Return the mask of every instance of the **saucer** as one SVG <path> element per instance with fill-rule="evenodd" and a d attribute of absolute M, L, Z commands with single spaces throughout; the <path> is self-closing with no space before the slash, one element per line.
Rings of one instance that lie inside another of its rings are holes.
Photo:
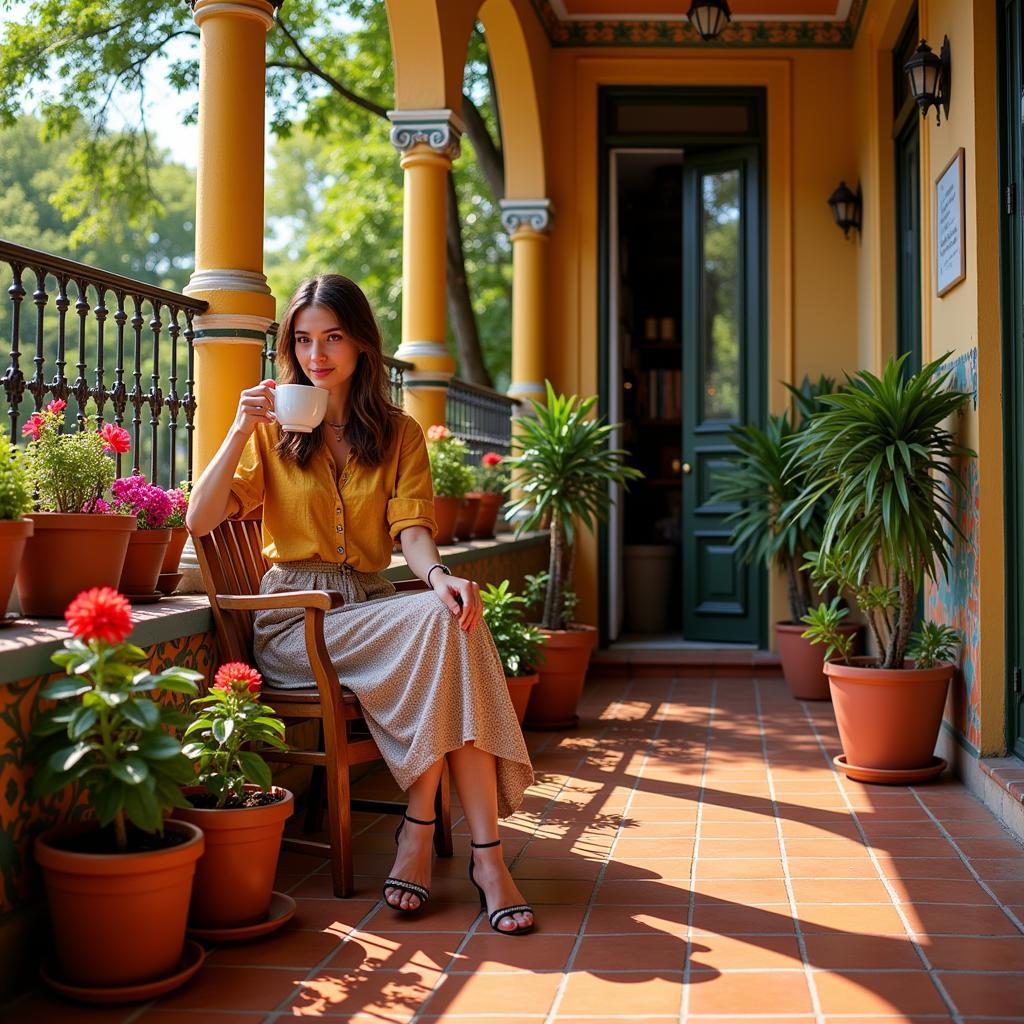
<path fill-rule="evenodd" d="M 933 757 L 928 765 L 914 769 L 880 769 L 864 767 L 848 764 L 845 755 L 837 755 L 832 762 L 851 779 L 862 782 L 889 784 L 911 784 L 926 781 L 936 777 L 947 767 L 947 761 L 938 757 Z"/>
<path fill-rule="evenodd" d="M 110 1004 L 147 1001 L 167 993 L 188 981 L 201 967 L 205 958 L 205 951 L 199 943 L 191 939 L 186 939 L 180 965 L 174 973 L 163 978 L 135 985 L 102 987 L 85 986 L 63 980 L 52 963 L 45 963 L 40 966 L 40 976 L 47 985 L 69 998 L 88 1003 Z"/>
<path fill-rule="evenodd" d="M 244 941 L 267 935 L 284 925 L 295 914 L 296 904 L 294 898 L 275 890 L 272 894 L 267 917 L 257 923 L 236 927 L 190 927 L 186 930 L 190 936 L 210 942 L 231 942 Z"/>
<path fill-rule="evenodd" d="M 123 595 L 131 604 L 148 604 L 155 603 L 161 600 L 164 595 L 159 590 L 154 590 L 153 592 L 144 594 L 125 594 Z"/>
<path fill-rule="evenodd" d="M 178 572 L 172 573 L 163 573 L 159 575 L 157 583 L 157 588 L 163 595 L 168 596 L 172 595 L 183 578 L 183 573 Z"/>

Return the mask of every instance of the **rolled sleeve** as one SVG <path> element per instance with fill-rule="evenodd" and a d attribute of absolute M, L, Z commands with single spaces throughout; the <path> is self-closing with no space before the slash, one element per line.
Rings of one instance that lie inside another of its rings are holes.
<path fill-rule="evenodd" d="M 386 519 L 389 532 L 393 540 L 397 539 L 402 530 L 414 526 L 422 526 L 429 530 L 432 536 L 436 534 L 432 483 L 425 441 L 421 429 L 415 420 L 407 419 L 405 425 L 393 493 L 386 506 Z"/>
<path fill-rule="evenodd" d="M 233 519 L 243 517 L 254 511 L 263 504 L 265 488 L 261 447 L 257 429 L 249 438 L 241 456 L 232 481 L 228 506 L 228 518 Z"/>

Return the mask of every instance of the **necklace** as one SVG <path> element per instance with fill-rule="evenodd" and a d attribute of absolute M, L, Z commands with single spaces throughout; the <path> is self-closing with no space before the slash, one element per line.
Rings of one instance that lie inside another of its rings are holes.
<path fill-rule="evenodd" d="M 344 428 L 347 426 L 347 422 L 338 423 L 334 423 L 324 420 L 325 424 L 333 430 L 335 435 L 336 441 L 340 443 L 343 439 Z"/>

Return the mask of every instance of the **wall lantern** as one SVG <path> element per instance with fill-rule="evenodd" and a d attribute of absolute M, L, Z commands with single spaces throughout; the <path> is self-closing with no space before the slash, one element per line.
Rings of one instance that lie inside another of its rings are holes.
<path fill-rule="evenodd" d="M 841 180 L 840 184 L 830 196 L 828 202 L 832 210 L 836 224 L 844 231 L 844 237 L 848 238 L 850 229 L 855 228 L 859 233 L 861 226 L 861 207 L 862 203 L 861 190 L 859 185 L 856 194 L 849 189 L 845 182 Z"/>
<path fill-rule="evenodd" d="M 704 41 L 714 40 L 722 31 L 731 19 L 731 13 L 727 0 L 692 0 L 688 14 L 690 21 L 695 27 Z"/>
<path fill-rule="evenodd" d="M 948 120 L 951 86 L 951 73 L 950 46 L 948 37 L 944 37 L 939 56 L 935 55 L 926 41 L 922 40 L 913 54 L 904 65 L 904 70 L 908 77 L 912 96 L 922 110 L 922 116 L 926 116 L 930 107 L 934 106 L 936 110 L 937 125 L 941 123 L 940 107 Z"/>

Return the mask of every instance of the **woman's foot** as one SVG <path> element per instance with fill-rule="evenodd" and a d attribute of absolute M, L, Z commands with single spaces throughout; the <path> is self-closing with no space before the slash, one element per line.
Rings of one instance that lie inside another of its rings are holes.
<path fill-rule="evenodd" d="M 472 879 L 486 896 L 488 916 L 500 908 L 524 905 L 525 901 L 513 879 L 503 858 L 500 845 L 472 849 L 474 869 Z M 497 931 L 512 932 L 529 928 L 534 924 L 533 912 L 526 910 L 519 910 L 496 919 L 492 925 Z"/>
<path fill-rule="evenodd" d="M 389 877 L 409 882 L 429 890 L 432 866 L 433 821 L 423 824 L 406 817 L 401 825 L 397 838 L 398 850 L 395 862 Z M 406 911 L 416 910 L 424 901 L 417 894 L 386 885 L 384 889 L 385 900 L 392 907 Z"/>

